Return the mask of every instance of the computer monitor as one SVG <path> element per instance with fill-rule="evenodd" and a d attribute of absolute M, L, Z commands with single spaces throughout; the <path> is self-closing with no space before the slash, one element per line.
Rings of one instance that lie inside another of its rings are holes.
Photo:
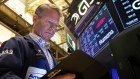
<path fill-rule="evenodd" d="M 98 51 L 99 52 L 103 47 L 107 46 L 105 45 L 109 43 L 107 42 L 112 39 L 114 37 L 119 33 L 117 28 L 112 17 L 111 16 L 109 11 L 106 5 L 107 4 L 104 4 L 94 18 L 89 23 L 86 28 L 81 34 L 79 37 L 80 47 L 80 49 L 90 56 L 92 57 L 96 55 Z"/>
<path fill-rule="evenodd" d="M 113 3 L 115 7 L 116 12 L 117 10 L 117 14 L 118 14 L 124 29 L 126 29 L 135 25 L 139 23 L 140 23 L 140 13 L 139 15 L 140 11 L 140 1 L 138 0 L 111 0 Z"/>
<path fill-rule="evenodd" d="M 110 41 L 110 44 L 111 50 L 113 54 L 113 56 L 117 65 L 117 67 L 119 74 L 120 79 L 139 79 L 140 77 L 139 78 L 140 74 L 140 25 L 137 25 L 122 32 L 116 37 Z"/>

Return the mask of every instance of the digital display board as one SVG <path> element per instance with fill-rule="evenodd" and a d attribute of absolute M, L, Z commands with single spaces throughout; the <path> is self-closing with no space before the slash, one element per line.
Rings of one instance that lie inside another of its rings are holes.
<path fill-rule="evenodd" d="M 75 37 L 79 37 L 80 34 L 84 27 L 86 22 L 89 21 L 90 15 L 91 14 L 92 16 L 94 12 L 95 13 L 98 9 L 99 5 L 100 7 L 101 2 L 100 0 L 100 4 L 97 4 L 97 0 L 73 0 L 71 5 L 70 6 L 68 10 L 68 16 L 66 17 L 65 18 L 64 22 L 68 28 L 72 33 Z"/>
<path fill-rule="evenodd" d="M 96 4 L 94 5 L 90 8 L 86 14 L 85 16 L 84 14 L 84 16 L 81 20 L 77 25 L 78 26 L 76 26 L 74 31 L 77 36 L 79 36 L 81 31 L 83 30 L 85 25 L 87 21 L 90 21 L 88 20 L 92 17 L 90 16 L 94 14 L 92 13 L 94 13 L 98 10 L 99 6 L 97 6 Z"/>
<path fill-rule="evenodd" d="M 133 26 L 139 23 L 140 21 L 140 0 L 112 0 L 114 5 L 116 9 L 120 19 L 123 25 L 124 30 L 125 29 L 129 27 Z"/>
<path fill-rule="evenodd" d="M 114 36 L 118 34 L 118 31 L 114 22 L 108 10 L 106 5 L 104 5 L 96 15 L 91 21 L 88 25 L 86 29 L 82 32 L 79 38 L 80 46 L 82 50 L 83 51 L 87 53 L 89 55 L 93 57 L 95 54 L 107 44 L 109 40 L 113 38 Z"/>

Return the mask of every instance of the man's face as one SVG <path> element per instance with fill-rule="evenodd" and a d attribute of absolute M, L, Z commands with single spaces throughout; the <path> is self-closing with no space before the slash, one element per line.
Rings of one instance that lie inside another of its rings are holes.
<path fill-rule="evenodd" d="M 48 41 L 55 33 L 57 29 L 57 27 L 59 24 L 59 22 L 60 16 L 56 10 L 50 9 L 50 10 L 45 13 L 47 14 L 43 14 L 45 15 L 40 18 L 38 16 L 34 21 L 34 33 L 41 37 L 45 40 Z"/>

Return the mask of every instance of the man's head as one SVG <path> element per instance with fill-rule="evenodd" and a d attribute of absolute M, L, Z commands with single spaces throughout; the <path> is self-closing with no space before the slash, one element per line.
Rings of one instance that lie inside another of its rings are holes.
<path fill-rule="evenodd" d="M 59 20 L 62 15 L 62 14 L 59 8 L 58 9 L 55 5 L 51 4 L 43 4 L 38 7 L 37 8 L 35 12 L 35 15 L 33 17 L 33 21 L 34 25 L 33 28 L 34 26 L 33 33 L 34 33 L 42 38 L 46 41 L 48 41 L 55 33 L 57 29 L 57 27 L 59 24 Z"/>

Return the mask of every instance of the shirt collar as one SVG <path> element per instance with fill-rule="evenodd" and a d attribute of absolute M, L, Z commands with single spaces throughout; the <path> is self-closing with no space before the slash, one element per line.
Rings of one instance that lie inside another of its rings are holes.
<path fill-rule="evenodd" d="M 47 47 L 49 49 L 50 48 L 50 44 L 48 42 L 44 42 L 46 41 L 44 40 L 40 37 L 37 35 L 33 33 L 30 33 L 29 35 L 39 46 L 43 47 Z"/>

